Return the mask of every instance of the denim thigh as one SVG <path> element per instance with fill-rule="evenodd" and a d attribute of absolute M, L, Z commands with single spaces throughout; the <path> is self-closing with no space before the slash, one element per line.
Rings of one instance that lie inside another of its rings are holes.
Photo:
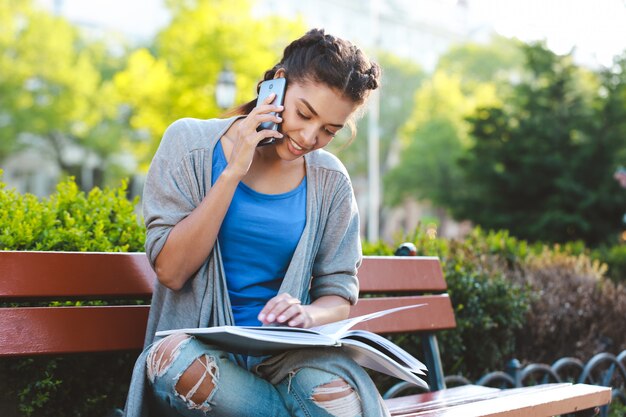
<path fill-rule="evenodd" d="M 244 417 L 287 417 L 291 415 L 286 406 L 280 393 L 272 384 L 236 364 L 228 353 L 206 344 L 193 337 L 189 337 L 178 345 L 173 354 L 174 358 L 167 366 L 161 367 L 158 373 L 148 367 L 148 374 L 153 393 L 156 411 L 171 417 L 173 411 L 184 417 L 206 416 L 217 417 L 237 416 Z M 206 399 L 198 405 L 177 392 L 176 385 L 181 376 L 190 365 L 200 358 L 204 358 L 209 365 L 205 377 L 212 378 L 214 386 Z M 158 342 L 150 349 L 157 349 Z"/>
<path fill-rule="evenodd" d="M 275 386 L 282 396 L 287 407 L 293 417 L 358 417 L 362 416 L 361 402 L 358 393 L 339 375 L 314 368 L 306 367 L 295 370 Z M 331 387 L 326 384 L 340 381 L 339 387 Z M 323 399 L 324 395 L 333 395 L 336 399 Z M 313 397 L 321 396 L 317 399 Z"/>

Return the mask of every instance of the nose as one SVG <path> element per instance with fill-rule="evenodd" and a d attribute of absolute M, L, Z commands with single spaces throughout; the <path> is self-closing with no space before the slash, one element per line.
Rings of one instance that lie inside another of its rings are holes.
<path fill-rule="evenodd" d="M 301 134 L 300 141 L 301 139 L 301 144 L 309 149 L 313 148 L 317 142 L 317 128 L 312 123 L 301 130 Z"/>

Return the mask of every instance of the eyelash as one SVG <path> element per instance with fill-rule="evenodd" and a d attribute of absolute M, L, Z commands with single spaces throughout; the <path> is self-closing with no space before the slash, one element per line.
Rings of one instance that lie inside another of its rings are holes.
<path fill-rule="evenodd" d="M 296 110 L 297 115 L 301 118 L 305 120 L 310 120 L 310 117 L 306 116 L 298 110 Z M 328 129 L 324 129 L 324 130 L 330 137 L 334 137 L 336 134 L 336 132 L 329 131 Z"/>

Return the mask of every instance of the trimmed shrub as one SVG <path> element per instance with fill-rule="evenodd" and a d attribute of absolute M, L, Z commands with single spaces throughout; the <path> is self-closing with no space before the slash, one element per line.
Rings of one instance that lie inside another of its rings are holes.
<path fill-rule="evenodd" d="M 57 185 L 57 192 L 48 198 L 39 199 L 31 194 L 20 194 L 13 189 L 7 189 L 5 184 L 0 181 L 0 249 L 7 250 L 75 251 L 126 252 L 143 250 L 145 229 L 138 219 L 134 209 L 139 200 L 130 201 L 126 198 L 127 184 L 125 180 L 118 188 L 102 190 L 94 187 L 87 195 L 79 189 L 72 177 Z"/>
<path fill-rule="evenodd" d="M 606 274 L 616 283 L 621 283 L 626 286 L 626 243 L 609 246 L 600 247 L 592 252 L 592 257 L 606 263 L 608 268 Z"/>
<path fill-rule="evenodd" d="M 517 334 L 516 354 L 519 359 L 528 362 L 537 362 L 550 363 L 563 356 L 573 356 L 585 361 L 597 353 L 605 351 L 618 353 L 626 347 L 626 288 L 605 277 L 607 266 L 585 254 L 572 254 L 557 245 L 551 248 L 546 247 L 539 253 L 531 254 L 525 263 L 524 274 L 520 277 L 526 285 L 530 285 L 536 295 L 527 316 L 527 326 Z"/>
<path fill-rule="evenodd" d="M 459 241 L 442 239 L 427 231 L 419 229 L 409 236 L 403 236 L 397 242 L 414 242 L 420 256 L 436 256 L 440 258 L 454 309 L 457 323 L 457 329 L 442 332 L 438 337 L 445 374 L 461 374 L 475 379 L 487 371 L 502 368 L 506 360 L 514 356 L 515 344 L 515 332 L 524 325 L 531 294 L 525 287 L 507 279 L 508 274 L 517 269 L 519 260 L 526 256 L 528 249 L 526 243 L 520 243 L 505 232 L 485 233 L 477 227 L 465 241 Z M 423 354 L 416 348 L 419 339 L 413 335 L 394 336 L 395 341 L 419 358 Z M 393 254 L 393 249 L 379 243 L 375 245 L 364 244 L 364 254 L 371 255 Z"/>
<path fill-rule="evenodd" d="M 80 251 L 99 251 L 108 252 L 143 251 L 145 230 L 134 211 L 139 200 L 129 201 L 126 197 L 126 181 L 117 188 L 94 189 L 87 194 L 79 190 L 74 180 L 70 178 L 58 184 L 56 193 L 49 197 L 40 199 L 30 194 L 20 194 L 0 182 L 0 250 Z M 6 358 L 0 360 L 0 415 L 40 416 L 44 417 L 85 416 L 94 417 L 103 416 L 113 408 L 123 406 L 136 353 L 109 353 L 105 354 L 56 356 L 52 357 Z M 83 303 L 59 300 L 56 304 L 72 304 Z M 99 303 L 91 300 L 90 304 Z"/>

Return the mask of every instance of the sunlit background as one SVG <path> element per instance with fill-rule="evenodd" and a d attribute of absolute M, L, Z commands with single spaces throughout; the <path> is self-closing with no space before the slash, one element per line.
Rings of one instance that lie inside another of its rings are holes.
<path fill-rule="evenodd" d="M 118 183 L 128 177 L 130 195 L 140 195 L 146 170 L 164 129 L 178 117 L 216 118 L 225 108 L 252 99 L 256 83 L 265 70 L 273 65 L 286 42 L 314 26 L 354 41 L 383 65 L 383 88 L 372 98 L 370 111 L 359 122 L 359 136 L 349 147 L 341 136 L 332 151 L 339 155 L 350 171 L 362 216 L 362 234 L 371 241 L 392 239 L 423 224 L 433 233 L 449 237 L 463 236 L 474 224 L 489 222 L 475 212 L 482 211 L 467 195 L 483 180 L 459 161 L 477 156 L 467 152 L 480 142 L 479 123 L 469 121 L 481 107 L 507 109 L 516 90 L 534 75 L 540 83 L 550 79 L 551 74 L 538 75 L 527 59 L 540 53 L 523 47 L 538 44 L 556 74 L 567 66 L 577 73 L 571 87 L 581 100 L 589 102 L 589 111 L 601 111 L 601 100 L 612 95 L 606 74 L 620 72 L 614 61 L 626 49 L 626 3 L 622 0 L 387 0 L 245 1 L 209 0 L 163 1 L 159 0 L 121 1 L 40 0 L 19 2 L 0 0 L 4 29 L 0 29 L 0 96 L 0 167 L 5 171 L 1 180 L 17 190 L 43 196 L 52 192 L 60 179 L 69 174 L 86 190 Z M 611 174 L 626 162 L 622 139 L 616 139 L 610 160 L 593 159 L 585 166 L 596 172 L 602 166 L 604 193 L 620 194 Z M 619 206 L 625 199 L 603 204 L 604 215 L 617 217 L 598 240 L 620 235 L 623 225 Z M 586 226 L 563 221 L 561 238 L 587 238 Z M 575 144 L 598 138 L 581 126 L 569 126 L 566 134 Z M 496 172 L 515 173 L 505 162 L 489 161 Z M 600 192 L 597 183 L 590 183 L 576 193 Z M 623 125 L 605 127 L 604 131 L 623 132 Z M 519 225 L 521 217 L 506 220 Z M 216 97 L 218 91 L 226 91 L 226 97 Z M 559 188 L 547 188 L 546 197 Z M 547 169 L 544 179 L 556 174 Z M 578 210 L 570 205 L 561 211 Z M 227 99 L 230 88 L 234 101 Z M 526 198 L 538 200 L 531 192 Z"/>

